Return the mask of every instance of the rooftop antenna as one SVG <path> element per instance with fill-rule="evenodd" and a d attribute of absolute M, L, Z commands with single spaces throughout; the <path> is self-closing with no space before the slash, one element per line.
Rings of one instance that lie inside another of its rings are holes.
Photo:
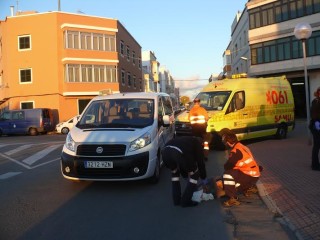
<path fill-rule="evenodd" d="M 84 14 L 86 13 L 82 12 L 79 8 L 77 11 L 78 14 Z"/>

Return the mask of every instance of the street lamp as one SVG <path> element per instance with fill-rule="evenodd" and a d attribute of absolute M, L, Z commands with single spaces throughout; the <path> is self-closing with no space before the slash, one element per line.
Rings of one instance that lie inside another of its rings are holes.
<path fill-rule="evenodd" d="M 307 71 L 306 56 L 306 52 L 305 43 L 307 39 L 311 36 L 312 32 L 311 26 L 307 23 L 299 23 L 295 26 L 294 30 L 294 34 L 296 38 L 302 41 L 303 52 L 304 66 L 305 89 L 306 95 L 306 101 L 307 121 L 307 130 L 309 138 L 309 143 L 311 143 L 310 139 L 310 135 L 308 127 L 310 120 L 310 109 L 309 90 L 308 80 Z"/>

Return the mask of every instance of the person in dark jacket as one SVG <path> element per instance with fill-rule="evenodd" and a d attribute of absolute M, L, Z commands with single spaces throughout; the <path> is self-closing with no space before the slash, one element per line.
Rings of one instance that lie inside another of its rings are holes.
<path fill-rule="evenodd" d="M 311 104 L 310 112 L 311 118 L 309 125 L 309 128 L 311 132 L 313 137 L 312 158 L 311 166 L 312 170 L 314 170 L 319 171 L 320 169 L 319 159 L 320 141 L 320 86 L 314 93 L 315 98 L 313 100 Z"/>
<path fill-rule="evenodd" d="M 183 207 L 189 207 L 196 206 L 197 202 L 192 201 L 193 192 L 197 191 L 197 186 L 199 178 L 200 177 L 204 183 L 206 176 L 206 170 L 204 160 L 203 142 L 201 138 L 196 137 L 192 136 L 181 136 L 183 137 L 178 137 L 171 140 L 166 144 L 161 153 L 163 161 L 165 166 L 171 170 L 172 178 L 172 193 L 173 201 L 174 205 L 180 205 Z M 186 187 L 181 197 L 181 194 L 180 175 L 185 178 L 188 178 L 188 182 Z"/>

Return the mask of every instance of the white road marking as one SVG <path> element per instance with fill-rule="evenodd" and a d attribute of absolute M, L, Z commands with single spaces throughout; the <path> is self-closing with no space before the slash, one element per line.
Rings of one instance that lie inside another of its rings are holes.
<path fill-rule="evenodd" d="M 41 151 L 40 151 L 33 155 L 23 160 L 22 162 L 27 164 L 30 165 L 31 165 L 40 159 L 44 157 L 48 154 L 53 151 L 59 147 L 61 147 L 61 144 L 57 145 L 53 145 L 46 148 Z"/>
<path fill-rule="evenodd" d="M 0 144 L 0 148 L 7 146 L 9 145 L 7 144 Z"/>
<path fill-rule="evenodd" d="M 8 179 L 9 178 L 17 175 L 23 173 L 21 172 L 10 172 L 0 175 L 0 180 Z"/>
<path fill-rule="evenodd" d="M 0 153 L 0 157 L 2 157 L 16 163 L 17 164 L 24 167 L 24 168 L 31 169 L 31 167 L 24 164 L 19 161 L 12 158 L 6 155 Z"/>
<path fill-rule="evenodd" d="M 4 154 L 9 155 L 11 155 L 18 152 L 26 149 L 29 148 L 35 144 L 25 144 L 27 145 L 23 145 L 15 149 L 5 152 Z"/>

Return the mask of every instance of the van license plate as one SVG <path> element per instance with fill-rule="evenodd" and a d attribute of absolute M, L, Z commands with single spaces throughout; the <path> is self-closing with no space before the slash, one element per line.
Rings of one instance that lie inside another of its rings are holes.
<path fill-rule="evenodd" d="M 85 161 L 85 165 L 84 163 L 85 168 L 113 168 L 113 162 L 109 161 Z"/>

